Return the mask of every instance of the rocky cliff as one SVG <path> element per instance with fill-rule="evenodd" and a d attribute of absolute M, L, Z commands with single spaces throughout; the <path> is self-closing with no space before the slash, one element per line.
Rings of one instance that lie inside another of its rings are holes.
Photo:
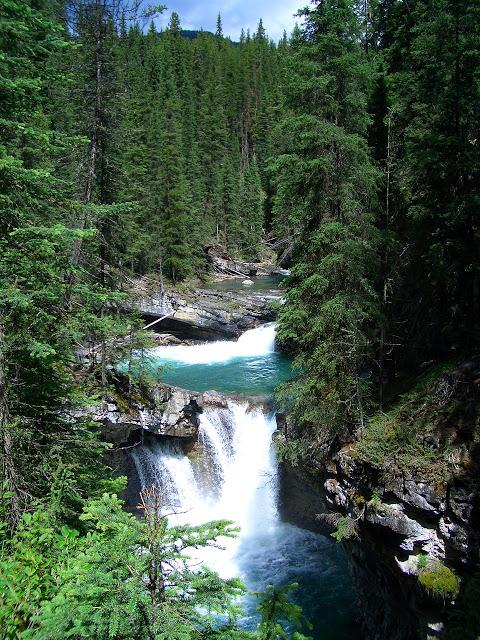
<path fill-rule="evenodd" d="M 247 330 L 274 319 L 275 315 L 272 302 L 279 299 L 279 295 L 256 294 L 245 291 L 221 291 L 202 288 L 161 291 L 159 285 L 144 279 L 135 282 L 131 289 L 130 298 L 127 306 L 137 309 L 146 318 L 153 321 L 162 317 L 161 325 L 162 329 L 176 333 L 182 337 L 204 340 L 222 339 L 236 337 Z"/>
<path fill-rule="evenodd" d="M 444 637 L 477 638 L 463 630 L 458 637 L 451 623 L 452 604 L 462 605 L 478 556 L 479 520 L 480 416 L 480 360 L 474 360 L 457 367 L 427 375 L 416 387 L 402 397 L 386 412 L 373 417 L 365 428 L 357 433 L 354 439 L 340 448 L 327 460 L 309 461 L 307 472 L 320 492 L 324 491 L 330 514 L 319 516 L 334 525 L 336 537 L 347 546 L 361 602 L 365 635 L 370 640 L 408 640 Z"/>
<path fill-rule="evenodd" d="M 121 394 L 111 395 L 104 402 L 86 409 L 83 413 L 89 415 L 93 421 L 100 425 L 105 439 L 115 445 L 125 444 L 132 439 L 132 435 L 135 431 L 138 439 L 142 437 L 142 432 L 148 432 L 160 436 L 190 439 L 196 439 L 199 421 L 198 417 L 205 406 L 226 406 L 227 401 L 226 397 L 212 391 L 202 393 L 190 391 L 164 384 L 157 384 L 150 391 L 141 393 L 137 391 L 130 394 Z"/>

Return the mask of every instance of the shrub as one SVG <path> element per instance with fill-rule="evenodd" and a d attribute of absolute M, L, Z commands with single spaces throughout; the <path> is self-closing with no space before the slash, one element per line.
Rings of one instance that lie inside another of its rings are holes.
<path fill-rule="evenodd" d="M 434 432 L 449 413 L 455 410 L 455 402 L 445 405 L 436 388 L 443 380 L 442 375 L 453 366 L 451 362 L 446 362 L 432 370 L 422 378 L 418 384 L 403 395 L 385 412 L 378 412 L 369 417 L 364 431 L 360 439 L 354 444 L 354 449 L 360 459 L 383 471 L 386 476 L 411 474 L 420 476 L 440 486 L 446 483 L 452 472 L 452 465 L 449 457 L 451 450 L 447 447 L 438 447 L 435 443 Z"/>
<path fill-rule="evenodd" d="M 428 555 L 426 554 L 420 553 L 417 559 L 418 568 L 421 569 L 426 569 L 428 565 Z"/>
<path fill-rule="evenodd" d="M 336 530 L 331 535 L 338 543 L 345 539 L 349 539 L 357 536 L 357 526 L 354 520 L 348 516 L 340 517 L 336 522 Z"/>

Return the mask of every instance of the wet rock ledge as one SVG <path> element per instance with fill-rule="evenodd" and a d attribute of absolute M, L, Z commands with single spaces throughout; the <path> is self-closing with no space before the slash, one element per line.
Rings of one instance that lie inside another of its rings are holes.
<path fill-rule="evenodd" d="M 133 432 L 139 432 L 140 440 L 143 432 L 148 432 L 160 436 L 193 439 L 197 437 L 199 422 L 199 415 L 206 406 L 227 407 L 227 397 L 211 390 L 203 393 L 190 391 L 164 384 L 158 384 L 146 393 L 134 392 L 130 396 L 124 395 L 111 396 L 101 404 L 88 408 L 85 412 L 92 420 L 100 425 L 104 439 L 116 446 L 120 446 L 131 441 Z"/>
<path fill-rule="evenodd" d="M 276 315 L 271 302 L 280 298 L 280 294 L 264 295 L 246 292 L 220 291 L 205 289 L 190 289 L 162 292 L 159 287 L 143 281 L 137 282 L 131 293 L 128 306 L 137 310 L 150 322 L 161 318 L 162 331 L 166 330 L 184 338 L 207 340 L 231 339 L 240 336 L 244 331 L 273 320 Z"/>

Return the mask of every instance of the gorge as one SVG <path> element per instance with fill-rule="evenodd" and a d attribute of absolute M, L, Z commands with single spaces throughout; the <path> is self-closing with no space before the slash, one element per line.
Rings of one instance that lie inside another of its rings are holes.
<path fill-rule="evenodd" d="M 195 562 L 208 564 L 225 577 L 240 575 L 250 590 L 257 591 L 269 584 L 300 583 L 296 597 L 312 623 L 314 640 L 347 640 L 359 637 L 359 628 L 366 639 L 408 640 L 418 633 L 433 638 L 442 635 L 448 609 L 445 602 L 427 595 L 418 582 L 418 555 L 446 560 L 462 574 L 474 539 L 471 527 L 475 513 L 475 498 L 462 483 L 451 484 L 448 495 L 435 483 L 415 478 L 385 482 L 376 468 L 359 460 L 351 443 L 332 453 L 327 462 L 304 461 L 298 468 L 277 460 L 273 439 L 288 445 L 288 435 L 296 429 L 276 412 L 273 390 L 294 374 L 288 357 L 275 348 L 275 322 L 262 323 L 261 318 L 272 318 L 268 310 L 260 312 L 257 326 L 232 339 L 221 339 L 221 330 L 211 342 L 199 341 L 196 328 L 181 327 L 178 339 L 167 333 L 149 353 L 149 367 L 161 372 L 162 382 L 153 388 L 150 399 L 134 400 L 127 412 L 114 402 L 95 415 L 110 440 L 122 446 L 128 444 L 126 459 L 119 461 L 119 469 L 130 477 L 126 503 L 135 508 L 141 488 L 154 484 L 161 489 L 164 501 L 176 512 L 172 522 L 198 524 L 217 518 L 231 520 L 241 528 L 237 540 L 229 540 L 225 550 L 202 550 Z M 239 280 L 225 280 L 209 285 L 219 300 L 226 300 L 232 290 L 245 297 L 259 296 L 264 306 L 278 293 L 267 278 L 255 280 L 256 293 L 247 293 Z M 339 546 L 330 535 L 341 515 L 357 522 L 355 535 Z M 255 625 L 255 598 L 246 598 L 246 627 Z M 466 368 L 460 390 L 467 394 L 466 381 L 476 377 L 475 367 Z M 192 301 L 189 322 L 203 322 Z"/>
<path fill-rule="evenodd" d="M 281 492 L 283 501 L 290 499 L 279 486 L 282 482 L 271 438 L 277 427 L 272 404 L 272 390 L 290 371 L 281 355 L 275 352 L 275 325 L 270 323 L 248 331 L 235 341 L 221 341 L 188 346 L 181 345 L 157 347 L 153 354 L 159 364 L 171 363 L 165 379 L 196 392 L 211 390 L 222 393 L 205 393 L 201 401 L 195 437 L 161 436 L 146 432 L 139 445 L 129 451 L 133 463 L 129 484 L 130 502 L 134 505 L 139 488 L 155 484 L 162 490 L 164 500 L 177 512 L 172 521 L 198 524 L 215 519 L 229 519 L 241 528 L 238 538 L 227 541 L 226 549 L 204 549 L 192 562 L 205 563 L 225 577 L 241 576 L 250 591 L 260 591 L 268 584 L 282 586 L 292 582 L 300 583 L 295 597 L 314 626 L 314 637 L 320 640 L 348 640 L 353 638 L 353 594 L 344 551 L 330 538 L 284 520 L 279 498 Z M 256 599 L 251 596 L 246 599 L 246 617 L 241 621 L 248 629 L 256 626 Z"/>
<path fill-rule="evenodd" d="M 314 0 L 294 9 L 290 0 L 262 4 L 220 0 L 219 7 L 187 0 L 182 18 L 172 6 L 137 0 L 6 0 L 0 6 L 0 640 L 320 640 L 480 640 L 480 75 L 480 0 Z M 218 9 L 229 13 L 229 29 L 219 13 L 215 26 L 206 14 Z"/>

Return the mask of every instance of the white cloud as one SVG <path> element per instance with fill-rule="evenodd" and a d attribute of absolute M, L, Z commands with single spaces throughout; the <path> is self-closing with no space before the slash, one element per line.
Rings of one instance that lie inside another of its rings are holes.
<path fill-rule="evenodd" d="M 291 31 L 296 21 L 294 14 L 308 2 L 300 0 L 278 0 L 274 2 L 267 0 L 218 0 L 207 5 L 203 2 L 188 0 L 164 0 L 168 8 L 167 13 L 158 20 L 159 26 L 166 27 L 171 11 L 176 11 L 180 17 L 182 28 L 187 29 L 202 29 L 214 32 L 218 13 L 222 15 L 223 30 L 225 35 L 229 36 L 234 40 L 238 40 L 242 28 L 249 28 L 252 33 L 256 30 L 259 19 L 262 18 L 266 31 L 270 38 L 277 40 L 281 37 L 284 30 Z"/>

